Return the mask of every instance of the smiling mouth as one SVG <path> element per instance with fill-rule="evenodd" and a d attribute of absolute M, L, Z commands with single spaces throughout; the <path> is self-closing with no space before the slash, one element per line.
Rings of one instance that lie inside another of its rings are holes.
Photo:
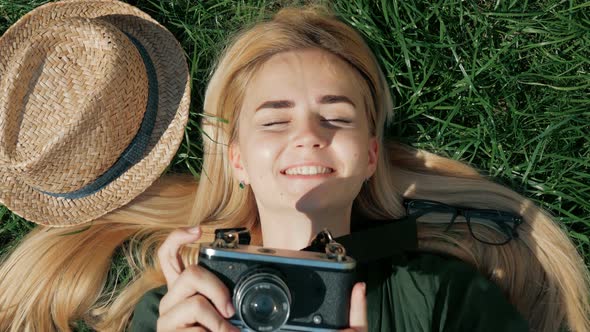
<path fill-rule="evenodd" d="M 301 166 L 297 167 L 289 168 L 283 171 L 281 171 L 282 174 L 287 175 L 315 175 L 330 174 L 334 172 L 334 169 L 328 167 L 316 166 Z"/>

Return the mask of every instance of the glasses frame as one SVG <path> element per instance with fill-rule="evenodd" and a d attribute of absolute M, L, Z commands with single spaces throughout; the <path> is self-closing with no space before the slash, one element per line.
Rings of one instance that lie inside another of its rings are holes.
<path fill-rule="evenodd" d="M 453 213 L 445 232 L 449 230 L 455 223 L 457 217 L 462 215 L 466 222 L 470 233 L 473 238 L 478 241 L 490 245 L 494 245 L 498 246 L 508 244 L 513 238 L 519 238 L 517 228 L 524 222 L 522 217 L 509 212 L 491 209 L 482 209 L 454 206 L 439 202 L 430 200 L 414 199 L 405 199 L 403 202 L 408 217 L 420 218 L 426 214 L 435 212 L 444 213 Z M 471 218 L 476 217 L 487 220 L 499 226 L 499 231 L 508 236 L 507 240 L 503 242 L 497 243 L 486 241 L 479 238 L 474 234 L 471 224 Z M 422 208 L 412 207 L 411 205 L 416 203 L 429 204 L 432 208 Z M 409 213 L 411 208 L 419 210 L 413 213 Z M 514 224 L 509 228 L 504 226 L 510 226 L 508 223 Z"/>

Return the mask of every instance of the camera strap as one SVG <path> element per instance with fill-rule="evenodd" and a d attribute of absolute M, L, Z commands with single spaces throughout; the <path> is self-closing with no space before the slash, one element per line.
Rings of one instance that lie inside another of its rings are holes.
<path fill-rule="evenodd" d="M 342 245 L 346 250 L 346 255 L 355 259 L 357 263 L 362 264 L 390 257 L 400 256 L 409 251 L 415 251 L 418 245 L 417 236 L 417 226 L 415 218 L 403 218 L 405 219 L 387 220 L 367 220 L 352 224 L 352 233 L 332 239 L 334 241 Z M 326 243 L 325 239 L 319 236 L 313 240 L 311 245 L 301 250 L 312 251 L 325 252 Z"/>

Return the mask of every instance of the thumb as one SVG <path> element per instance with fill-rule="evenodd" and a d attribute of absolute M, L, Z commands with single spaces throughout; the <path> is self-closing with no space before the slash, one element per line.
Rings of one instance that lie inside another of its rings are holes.
<path fill-rule="evenodd" d="M 351 300 L 351 304 L 349 320 L 350 324 L 350 329 L 344 331 L 351 332 L 364 332 L 368 331 L 367 313 L 366 300 L 366 285 L 363 281 L 355 284 L 352 291 Z"/>

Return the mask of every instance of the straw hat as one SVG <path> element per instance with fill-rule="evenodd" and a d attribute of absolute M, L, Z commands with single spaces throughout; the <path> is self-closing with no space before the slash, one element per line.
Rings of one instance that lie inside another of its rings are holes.
<path fill-rule="evenodd" d="M 127 203 L 145 190 L 160 176 L 172 159 L 182 139 L 189 112 L 189 73 L 182 48 L 170 32 L 145 13 L 127 4 L 112 0 L 73 0 L 46 4 L 25 15 L 0 38 L 0 161 L 0 202 L 17 214 L 36 223 L 55 226 L 68 226 L 90 221 Z"/>

